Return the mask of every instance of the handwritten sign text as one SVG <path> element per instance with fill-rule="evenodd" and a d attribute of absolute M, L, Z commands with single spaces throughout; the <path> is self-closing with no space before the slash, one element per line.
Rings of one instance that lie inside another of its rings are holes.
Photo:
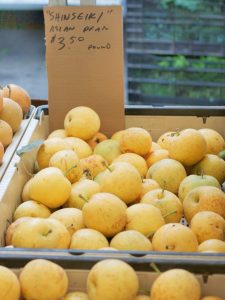
<path fill-rule="evenodd" d="M 64 50 L 70 50 L 74 47 L 82 47 L 88 51 L 99 50 L 110 50 L 112 46 L 110 39 L 110 32 L 112 28 L 110 24 L 110 18 L 112 19 L 114 16 L 114 9 L 109 9 L 106 7 L 101 10 L 95 11 L 92 10 L 96 8 L 90 8 L 89 12 L 84 12 L 81 7 L 74 7 L 75 11 L 66 13 L 57 11 L 57 9 L 53 7 L 54 8 L 47 8 L 45 11 L 45 19 L 46 21 L 48 34 L 46 40 L 47 46 L 52 45 L 55 49 L 59 51 Z"/>

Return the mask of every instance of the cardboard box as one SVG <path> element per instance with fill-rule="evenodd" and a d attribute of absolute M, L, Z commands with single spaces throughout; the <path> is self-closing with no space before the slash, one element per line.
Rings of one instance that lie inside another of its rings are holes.
<path fill-rule="evenodd" d="M 121 258 L 129 262 L 131 261 L 135 263 L 137 268 L 143 263 L 147 264 L 148 268 L 150 263 L 155 262 L 162 270 L 167 268 L 176 267 L 184 267 L 197 272 L 225 273 L 225 254 L 180 253 L 168 252 L 121 252 L 113 253 L 94 251 L 59 250 L 21 249 L 8 249 L 2 248 L 0 252 L 0 262 L 7 260 L 10 263 L 10 258 L 17 257 L 19 261 L 26 261 L 30 258 L 42 257 L 46 257 L 57 262 L 62 260 L 68 266 L 76 266 L 78 261 L 82 264 L 88 260 L 88 262 L 101 260 L 104 257 L 116 257 Z M 196 128 L 213 128 L 225 136 L 224 119 L 224 110 L 220 108 L 208 111 L 197 108 L 184 110 L 183 108 L 171 109 L 160 109 L 148 107 L 126 107 L 126 126 L 140 126 L 149 130 L 154 140 L 155 140 L 163 133 L 168 130 L 180 129 L 189 127 Z M 29 172 L 32 172 L 37 150 L 37 149 L 23 155 L 23 163 L 18 155 L 14 155 L 0 186 L 0 246 L 5 247 L 4 237 L 6 229 L 11 222 L 13 214 L 16 208 L 21 201 L 21 195 L 24 184 L 29 179 L 29 175 L 25 170 L 23 165 L 24 163 Z M 31 121 L 17 149 L 19 149 L 33 141 L 40 139 L 44 139 L 49 135 L 48 109 L 47 105 L 38 108 L 35 116 Z M 207 118 L 208 113 L 212 115 Z"/>
<path fill-rule="evenodd" d="M 202 296 L 211 296 L 213 295 L 219 297 L 225 297 L 225 291 L 223 285 L 225 279 L 225 275 L 215 275 L 210 275 L 206 276 L 202 275 L 196 275 L 200 283 L 202 292 Z M 68 276 L 69 282 L 69 291 L 78 291 L 87 292 L 86 287 L 87 277 L 90 269 L 96 262 L 92 262 L 88 268 L 83 268 L 79 266 L 76 268 L 70 268 L 65 269 Z M 139 294 L 143 294 L 148 295 L 151 288 L 153 282 L 157 278 L 158 274 L 150 271 L 141 270 L 141 269 L 138 270 L 134 267 L 139 280 Z M 12 268 L 16 275 L 19 275 L 22 269 L 20 268 Z M 191 294 L 190 297 L 191 300 Z"/>

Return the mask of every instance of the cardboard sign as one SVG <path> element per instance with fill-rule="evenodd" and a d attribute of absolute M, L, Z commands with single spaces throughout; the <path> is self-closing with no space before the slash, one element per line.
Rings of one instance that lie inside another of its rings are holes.
<path fill-rule="evenodd" d="M 46 57 L 48 78 L 49 98 L 50 130 L 62 128 L 65 115 L 72 108 L 76 106 L 88 106 L 94 109 L 99 115 L 101 119 L 101 131 L 109 135 L 125 127 L 124 102 L 124 82 L 123 59 L 123 35 L 122 8 L 119 6 L 89 6 L 69 7 L 65 6 L 61 7 L 47 7 L 44 9 L 45 25 L 46 47 Z"/>

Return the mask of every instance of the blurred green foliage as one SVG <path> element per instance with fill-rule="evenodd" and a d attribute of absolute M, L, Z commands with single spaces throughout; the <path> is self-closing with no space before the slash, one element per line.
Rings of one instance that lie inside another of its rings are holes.
<path fill-rule="evenodd" d="M 193 11 L 197 10 L 198 6 L 200 5 L 202 1 L 200 0 L 161 0 L 161 4 L 163 8 L 170 8 L 174 6 L 175 6 L 187 9 L 191 11 Z"/>
<path fill-rule="evenodd" d="M 129 68 L 129 77 L 141 79 L 140 82 L 132 83 L 133 87 L 132 88 L 140 91 L 144 95 L 163 97 L 182 97 L 194 99 L 208 99 L 208 101 L 213 103 L 217 99 L 225 99 L 225 87 L 223 86 L 225 82 L 225 58 L 209 57 L 189 58 L 181 55 L 175 56 L 162 57 L 159 59 L 151 60 L 149 67 L 141 68 Z M 149 83 L 141 81 L 147 79 L 157 80 L 158 82 Z M 220 86 L 207 86 L 212 83 L 216 83 Z M 202 86 L 194 86 L 198 83 Z"/>
<path fill-rule="evenodd" d="M 154 23 L 143 23 L 144 38 L 151 40 L 163 41 L 170 42 L 188 42 L 191 44 L 192 42 L 211 43 L 215 43 L 219 44 L 221 43 L 225 43 L 225 20 L 223 26 L 218 24 L 216 25 L 209 21 L 203 20 L 198 20 L 198 22 L 193 21 L 193 24 L 186 24 L 185 22 L 180 24 L 173 23 L 171 24 L 164 23 L 156 19 Z"/>
<path fill-rule="evenodd" d="M 223 0 L 159 0 L 161 1 L 155 0 L 156 5 L 154 5 L 158 8 L 166 9 L 176 13 L 177 12 L 181 12 L 179 13 L 186 12 L 193 12 L 191 13 L 198 12 L 214 14 L 223 14 L 224 2 Z"/>
<path fill-rule="evenodd" d="M 25 29 L 42 29 L 43 31 L 44 26 L 43 15 L 42 11 L 25 11 L 15 10 L 7 11 L 8 10 L 1 11 L 0 9 L 0 29 L 20 29 L 18 30 Z"/>
<path fill-rule="evenodd" d="M 143 1 L 143 14 L 163 12 L 162 15 L 154 16 L 149 19 L 145 19 L 143 23 L 144 37 L 149 39 L 162 41 L 181 42 L 191 42 L 214 43 L 225 43 L 225 33 L 224 35 L 225 23 L 224 14 L 225 8 L 225 4 L 224 0 L 153 0 L 151 1 Z"/>

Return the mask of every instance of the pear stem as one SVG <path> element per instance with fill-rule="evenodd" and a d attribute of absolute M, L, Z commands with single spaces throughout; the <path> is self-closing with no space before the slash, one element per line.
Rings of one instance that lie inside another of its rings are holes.
<path fill-rule="evenodd" d="M 78 195 L 78 196 L 87 203 L 88 203 L 88 199 L 86 198 L 81 194 Z"/>
<path fill-rule="evenodd" d="M 108 166 L 106 164 L 106 168 L 111 172 L 112 172 L 112 169 Z"/>
<path fill-rule="evenodd" d="M 89 169 L 85 169 L 84 171 L 83 169 L 83 174 L 89 179 L 93 180 L 93 178 Z"/>
<path fill-rule="evenodd" d="M 112 171 L 112 170 L 104 160 L 102 163 L 103 167 L 104 165 L 111 173 Z"/>
<path fill-rule="evenodd" d="M 161 272 L 155 263 L 150 263 L 150 266 L 156 273 L 161 274 Z"/>
<path fill-rule="evenodd" d="M 180 135 L 180 131 L 179 128 L 176 128 L 175 133 L 174 131 L 171 135 L 172 137 L 175 136 L 179 136 Z"/>
<path fill-rule="evenodd" d="M 176 128 L 176 135 L 179 136 L 180 134 L 180 129 L 178 128 Z"/>
<path fill-rule="evenodd" d="M 204 174 L 204 170 L 201 170 L 201 177 L 203 180 Z"/>
<path fill-rule="evenodd" d="M 151 238 L 154 234 L 156 231 L 152 231 L 146 235 L 147 238 Z"/>
<path fill-rule="evenodd" d="M 9 98 L 11 98 L 11 93 L 12 91 L 10 85 L 8 84 L 7 86 L 9 90 Z"/>
<path fill-rule="evenodd" d="M 162 189 L 161 197 L 159 198 L 163 198 L 165 189 L 165 183 L 164 186 Z"/>
<path fill-rule="evenodd" d="M 162 193 L 160 198 L 163 198 L 166 185 L 166 181 L 164 179 L 163 184 Z"/>
<path fill-rule="evenodd" d="M 170 212 L 165 215 L 163 215 L 163 218 L 165 218 L 176 213 L 177 213 L 177 211 L 173 211 L 171 212 Z"/>
<path fill-rule="evenodd" d="M 77 167 L 77 165 L 75 164 L 73 165 L 71 165 L 73 166 L 69 168 L 64 174 L 64 176 L 67 176 L 73 169 Z"/>
<path fill-rule="evenodd" d="M 52 230 L 51 229 L 47 232 L 42 234 L 42 236 L 43 236 L 47 237 L 51 232 L 52 234 Z"/>

